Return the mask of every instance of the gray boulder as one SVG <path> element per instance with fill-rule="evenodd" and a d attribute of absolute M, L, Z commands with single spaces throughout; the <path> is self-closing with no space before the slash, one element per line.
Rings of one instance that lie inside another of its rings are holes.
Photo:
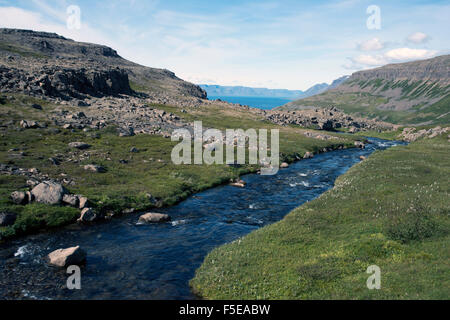
<path fill-rule="evenodd" d="M 78 246 L 74 247 L 65 249 L 59 249 L 52 252 L 47 256 L 49 264 L 59 267 L 67 267 L 71 265 L 80 265 L 84 263 L 86 259 L 86 252 Z"/>
<path fill-rule="evenodd" d="M 59 204 L 62 202 L 64 195 L 68 193 L 66 189 L 61 185 L 55 182 L 47 181 L 41 183 L 34 188 L 33 188 L 31 192 L 34 197 L 36 202 L 48 204 Z"/>

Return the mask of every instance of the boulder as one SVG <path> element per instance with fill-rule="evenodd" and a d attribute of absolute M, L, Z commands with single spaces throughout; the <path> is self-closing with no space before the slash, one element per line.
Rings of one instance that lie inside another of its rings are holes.
<path fill-rule="evenodd" d="M 159 223 L 166 222 L 171 220 L 170 216 L 166 214 L 154 213 L 149 213 L 142 215 L 139 219 L 139 223 Z"/>
<path fill-rule="evenodd" d="M 93 222 L 97 217 L 97 216 L 91 208 L 84 208 L 81 213 L 80 218 L 77 220 L 80 222 Z"/>
<path fill-rule="evenodd" d="M 78 246 L 70 248 L 64 249 L 59 249 L 52 252 L 48 255 L 48 261 L 51 265 L 59 267 L 67 267 L 71 265 L 79 265 L 83 264 L 86 260 L 86 252 Z"/>
<path fill-rule="evenodd" d="M 11 193 L 11 198 L 14 203 L 19 205 L 27 203 L 26 202 L 26 193 L 24 192 L 18 191 L 14 191 L 16 192 Z"/>
<path fill-rule="evenodd" d="M 16 220 L 16 214 L 12 213 L 5 212 L 1 212 L 0 215 L 0 226 L 3 227 L 10 226 L 14 224 Z"/>
<path fill-rule="evenodd" d="M 69 147 L 74 148 L 81 150 L 83 150 L 87 149 L 91 147 L 89 144 L 81 142 L 71 142 L 73 143 L 69 143 Z"/>
<path fill-rule="evenodd" d="M 50 181 L 46 181 L 39 184 L 34 188 L 32 189 L 31 193 L 34 197 L 36 202 L 48 204 L 59 204 L 62 202 L 64 195 L 68 193 L 66 189 L 60 184 L 55 182 Z"/>
<path fill-rule="evenodd" d="M 74 207 L 78 207 L 79 205 L 79 200 L 77 196 L 75 195 L 65 194 L 63 197 L 62 201 L 67 204 Z"/>
<path fill-rule="evenodd" d="M 86 165 L 84 166 L 84 170 L 91 171 L 97 173 L 103 173 L 107 172 L 106 168 L 102 167 L 103 166 L 96 165 L 90 164 L 92 165 Z"/>

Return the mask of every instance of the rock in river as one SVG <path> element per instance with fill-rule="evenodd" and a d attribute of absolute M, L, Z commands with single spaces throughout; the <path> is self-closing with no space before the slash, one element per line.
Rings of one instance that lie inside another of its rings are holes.
<path fill-rule="evenodd" d="M 139 223 L 157 223 L 166 222 L 171 220 L 170 216 L 166 214 L 154 213 L 149 213 L 142 215 L 139 219 Z"/>
<path fill-rule="evenodd" d="M 50 181 L 46 181 L 39 184 L 34 188 L 33 188 L 31 192 L 34 197 L 36 202 L 48 204 L 59 204 L 62 202 L 64 195 L 68 193 L 66 189 L 62 185 L 55 182 Z"/>
<path fill-rule="evenodd" d="M 84 208 L 81 213 L 80 218 L 77 220 L 80 222 L 93 222 L 97 217 L 97 216 L 92 209 L 88 208 Z"/>
<path fill-rule="evenodd" d="M 66 267 L 72 265 L 80 265 L 84 263 L 86 259 L 86 254 L 84 250 L 83 250 L 79 246 L 65 249 L 59 249 L 50 253 L 48 256 L 49 264 L 59 267 Z"/>

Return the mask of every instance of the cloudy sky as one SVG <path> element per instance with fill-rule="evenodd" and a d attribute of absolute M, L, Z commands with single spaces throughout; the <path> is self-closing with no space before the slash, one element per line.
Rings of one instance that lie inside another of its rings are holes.
<path fill-rule="evenodd" d="M 317 83 L 328 82 L 361 69 L 370 68 L 385 64 L 426 58 L 450 53 L 450 1 L 428 0 L 382 0 L 282 1 L 188 0 L 184 1 L 166 0 L 111 0 L 107 1 L 79 0 L 20 0 L 16 1 L 0 0 L 0 27 L 21 28 L 59 33 L 74 40 L 104 44 L 115 48 L 121 56 L 144 65 L 172 70 L 181 78 L 197 83 L 295 89 L 305 89 Z M 77 5 L 81 11 L 81 29 L 73 29 L 74 24 L 67 26 L 67 7 Z"/>

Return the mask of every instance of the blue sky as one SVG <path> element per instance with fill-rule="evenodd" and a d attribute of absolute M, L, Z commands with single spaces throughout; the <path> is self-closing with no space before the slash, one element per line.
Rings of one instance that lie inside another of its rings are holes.
<path fill-rule="evenodd" d="M 393 63 L 432 57 L 450 52 L 450 1 L 391 0 L 387 1 L 370 0 L 296 1 L 226 1 L 116 0 L 102 1 L 72 0 L 26 0 L 10 1 L 0 0 L 0 27 L 12 27 L 55 32 L 76 40 L 104 44 L 115 48 L 123 57 L 147 66 L 170 69 L 185 80 L 198 83 L 296 89 L 305 89 L 317 83 L 327 82 L 362 69 Z M 81 10 L 81 30 L 71 30 L 66 27 L 67 15 L 66 10 L 69 5 L 78 5 Z M 371 4 L 380 7 L 381 29 L 368 29 L 366 22 L 370 15 L 366 11 Z"/>

